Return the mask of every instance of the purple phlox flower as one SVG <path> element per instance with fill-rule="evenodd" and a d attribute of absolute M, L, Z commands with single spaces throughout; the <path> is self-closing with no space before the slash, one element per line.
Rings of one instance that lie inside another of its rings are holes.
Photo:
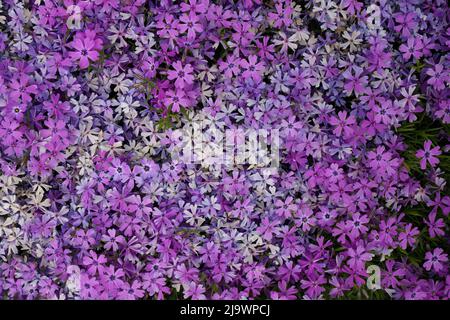
<path fill-rule="evenodd" d="M 164 100 L 165 104 L 170 107 L 171 111 L 176 112 L 180 111 L 181 107 L 187 107 L 190 105 L 190 101 L 183 90 L 179 89 L 175 90 L 176 91 L 170 90 L 167 92 L 167 96 Z"/>
<path fill-rule="evenodd" d="M 246 59 L 241 59 L 240 64 L 241 67 L 245 70 L 242 74 L 245 80 L 246 79 L 250 78 L 254 80 L 254 81 L 258 83 L 260 82 L 262 78 L 261 76 L 265 69 L 264 64 L 261 62 L 256 62 L 258 61 L 257 56 L 253 55 L 249 55 L 248 60 Z"/>
<path fill-rule="evenodd" d="M 403 13 L 399 12 L 399 13 L 394 14 L 394 18 L 396 23 L 397 23 L 393 29 L 397 32 L 401 32 L 402 36 L 405 37 L 409 37 L 413 28 L 414 28 L 416 24 L 415 20 L 416 16 L 416 13 L 414 12 Z"/>
<path fill-rule="evenodd" d="M 430 164 L 433 169 L 440 161 L 436 156 L 438 156 L 442 153 L 439 146 L 437 146 L 433 148 L 431 148 L 432 144 L 432 140 L 426 140 L 424 143 L 424 149 L 421 149 L 416 152 L 416 157 L 421 159 L 420 162 L 420 166 L 422 170 L 425 170 L 428 162 Z"/>
<path fill-rule="evenodd" d="M 448 196 L 441 197 L 441 195 L 439 191 L 436 195 L 434 200 L 430 200 L 426 203 L 428 207 L 433 207 L 432 211 L 437 211 L 439 207 L 440 208 L 445 216 L 449 216 L 448 215 L 450 211 L 450 197 Z"/>
<path fill-rule="evenodd" d="M 107 260 L 103 254 L 97 255 L 93 250 L 89 250 L 89 255 L 85 255 L 83 258 L 83 263 L 87 270 L 90 275 L 95 275 L 97 272 L 102 273 L 104 266 L 104 265 L 107 261 Z"/>
<path fill-rule="evenodd" d="M 351 239 L 355 239 L 359 237 L 361 234 L 365 234 L 368 230 L 368 227 L 365 225 L 369 222 L 369 218 L 365 215 L 361 215 L 360 213 L 355 213 L 351 218 L 351 219 L 346 221 L 346 224 L 348 228 L 349 232 L 349 236 Z"/>
<path fill-rule="evenodd" d="M 403 278 L 406 274 L 405 270 L 403 268 L 396 266 L 396 262 L 392 260 L 388 260 L 385 262 L 386 270 L 382 270 L 381 277 L 381 283 L 382 287 L 395 288 L 397 288 L 400 284 L 399 279 Z"/>
<path fill-rule="evenodd" d="M 139 299 L 144 297 L 145 293 L 146 292 L 140 288 L 142 288 L 142 284 L 138 280 L 134 280 L 130 285 L 128 282 L 124 282 L 124 283 L 120 288 L 119 292 L 118 293 L 118 298 L 122 300 L 134 300 Z"/>
<path fill-rule="evenodd" d="M 297 209 L 297 205 L 293 202 L 293 197 L 288 196 L 284 201 L 278 198 L 275 202 L 275 206 L 276 208 L 275 213 L 279 216 L 288 219 L 288 218 L 292 218 L 293 216 L 294 211 Z"/>
<path fill-rule="evenodd" d="M 30 77 L 29 76 L 25 74 L 21 74 L 18 78 L 19 79 L 15 78 L 11 81 L 10 87 L 12 90 L 10 94 L 10 98 L 15 99 L 22 99 L 20 100 L 26 103 L 27 102 L 31 102 L 32 100 L 30 93 L 31 94 L 36 94 L 38 93 L 38 89 L 37 85 L 33 84 L 29 84 Z"/>
<path fill-rule="evenodd" d="M 424 219 L 424 223 L 428 226 L 428 231 L 431 238 L 440 237 L 444 236 L 445 234 L 444 227 L 445 229 L 445 223 L 443 219 L 441 218 L 436 219 L 437 214 L 437 210 L 432 210 L 429 214 L 427 219 Z"/>
<path fill-rule="evenodd" d="M 300 206 L 296 214 L 296 225 L 301 228 L 303 232 L 308 232 L 310 229 L 316 225 L 316 219 L 312 210 L 312 209 L 307 206 Z"/>
<path fill-rule="evenodd" d="M 399 243 L 401 248 L 405 250 L 406 249 L 408 245 L 412 247 L 413 247 L 416 241 L 416 236 L 420 233 L 418 229 L 419 228 L 413 227 L 413 225 L 409 223 L 405 226 L 404 231 L 403 231 L 399 233 L 399 238 L 398 236 Z"/>
<path fill-rule="evenodd" d="M 446 83 L 448 83 L 450 79 L 450 75 L 448 71 L 448 69 L 445 69 L 443 64 L 439 63 L 432 68 L 427 69 L 426 74 L 431 77 L 427 80 L 428 84 L 432 85 L 434 89 L 438 90 L 442 90 L 446 87 Z"/>
<path fill-rule="evenodd" d="M 95 38 L 95 33 L 88 30 L 82 34 L 77 34 L 73 42 L 70 43 L 70 45 L 74 50 L 69 53 L 70 58 L 73 60 L 79 61 L 79 65 L 82 70 L 88 67 L 90 63 L 90 60 L 94 62 L 98 60 L 100 55 L 98 51 L 101 49 L 102 44 L 102 40 L 98 38 Z"/>
<path fill-rule="evenodd" d="M 332 116 L 328 122 L 336 128 L 333 131 L 334 134 L 339 137 L 340 136 L 344 133 L 344 137 L 349 137 L 353 132 L 352 126 L 356 123 L 354 116 L 350 115 L 347 118 L 347 112 L 345 111 L 341 111 L 338 113 L 338 117 L 334 116 Z"/>
<path fill-rule="evenodd" d="M 363 6 L 363 3 L 359 2 L 356 0 L 342 0 L 341 4 L 342 8 L 346 9 L 349 14 L 352 15 L 358 14 Z"/>
<path fill-rule="evenodd" d="M 206 300 L 206 297 L 204 293 L 207 292 L 202 284 L 197 284 L 194 282 L 190 282 L 187 289 L 184 293 L 184 297 L 185 299 L 189 298 L 193 300 Z"/>
<path fill-rule="evenodd" d="M 297 290 L 294 286 L 288 287 L 288 283 L 284 281 L 280 281 L 278 285 L 279 291 L 271 291 L 270 294 L 270 298 L 274 300 L 294 300 L 297 298 L 296 295 L 298 291 Z"/>
<path fill-rule="evenodd" d="M 408 39 L 406 44 L 401 44 L 399 50 L 403 53 L 403 57 L 406 61 L 413 57 L 416 59 L 420 59 L 423 55 L 422 48 L 423 50 L 423 43 L 421 39 L 419 38 L 414 37 L 410 36 Z"/>
<path fill-rule="evenodd" d="M 362 76 L 364 70 L 362 68 L 355 66 L 352 67 L 354 68 L 350 68 L 345 71 L 342 75 L 347 81 L 346 82 L 345 81 L 344 88 L 350 96 L 353 92 L 357 95 L 363 94 L 367 85 L 368 77 L 366 76 Z"/>
<path fill-rule="evenodd" d="M 200 24 L 200 20 L 199 16 L 197 16 L 195 12 L 191 11 L 189 14 L 185 13 L 179 18 L 180 22 L 178 25 L 178 30 L 182 33 L 188 32 L 187 33 L 188 39 L 194 39 L 196 38 L 196 34 L 201 32 L 203 31 L 203 27 L 201 23 Z"/>
<path fill-rule="evenodd" d="M 447 264 L 448 260 L 448 256 L 444 251 L 444 250 L 440 248 L 436 248 L 432 251 L 430 251 L 425 254 L 425 258 L 426 260 L 424 264 L 423 265 L 426 270 L 429 271 L 432 269 L 437 272 L 439 272 L 443 270 L 448 268 Z"/>
<path fill-rule="evenodd" d="M 181 89 L 185 87 L 185 85 L 189 85 L 193 83 L 194 79 L 194 77 L 191 73 L 193 72 L 193 67 L 189 64 L 187 64 L 183 67 L 180 61 L 178 61 L 174 63 L 173 68 L 176 70 L 169 70 L 168 73 L 168 79 L 171 80 L 177 79 L 175 81 L 175 85 L 176 87 Z"/>
<path fill-rule="evenodd" d="M 285 5 L 282 4 L 284 3 L 278 3 L 275 5 L 276 13 L 272 12 L 268 13 L 269 20 L 273 23 L 274 27 L 279 28 L 281 28 L 283 25 L 288 26 L 290 25 L 292 21 L 291 16 L 294 10 L 291 5 L 291 1 L 287 1 Z"/>
<path fill-rule="evenodd" d="M 107 250 L 117 251 L 119 249 L 119 245 L 121 245 L 125 242 L 125 238 L 121 235 L 117 235 L 115 229 L 108 229 L 106 234 L 102 235 L 101 241 L 105 242 L 104 248 Z"/>
<path fill-rule="evenodd" d="M 306 289 L 306 293 L 310 299 L 318 299 L 321 294 L 326 289 L 322 286 L 327 283 L 327 281 L 323 275 L 318 275 L 318 274 L 314 272 L 307 275 L 307 279 L 303 280 L 301 280 L 301 287 L 302 289 Z"/>

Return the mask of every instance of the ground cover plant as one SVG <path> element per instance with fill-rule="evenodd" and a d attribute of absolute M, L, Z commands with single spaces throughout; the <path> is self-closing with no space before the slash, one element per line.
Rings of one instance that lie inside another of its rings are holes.
<path fill-rule="evenodd" d="M 448 299 L 450 295 L 449 254 L 449 128 L 450 116 L 449 81 L 450 12 L 446 0 L 359 1 L 355 0 L 306 1 L 220 0 L 155 1 L 137 0 L 0 0 L 0 298 L 5 299 Z M 268 132 L 266 142 L 271 156 L 255 154 L 260 161 L 220 162 L 208 144 L 193 152 L 196 161 L 186 158 L 182 142 L 191 137 L 184 129 L 199 121 L 215 132 L 201 136 L 216 146 L 223 142 L 217 133 L 232 132 L 234 154 L 243 132 Z"/>

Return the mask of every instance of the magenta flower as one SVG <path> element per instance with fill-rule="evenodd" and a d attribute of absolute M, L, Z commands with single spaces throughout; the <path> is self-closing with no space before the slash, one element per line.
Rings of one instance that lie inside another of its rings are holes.
<path fill-rule="evenodd" d="M 363 270 L 365 266 L 365 262 L 369 261 L 372 259 L 373 255 L 366 251 L 366 249 L 362 246 L 357 245 L 356 249 L 350 248 L 348 249 L 348 253 L 349 259 L 346 263 L 351 267 L 355 268 L 358 270 Z"/>
<path fill-rule="evenodd" d="M 168 90 L 167 96 L 164 101 L 168 107 L 169 105 L 170 107 L 173 112 L 177 112 L 180 111 L 181 107 L 188 107 L 190 102 L 189 101 L 185 94 L 183 90 L 178 90 L 174 91 L 170 90 L 169 92 Z"/>
<path fill-rule="evenodd" d="M 107 230 L 107 234 L 102 235 L 102 241 L 105 242 L 105 249 L 109 250 L 116 251 L 119 249 L 119 245 L 124 244 L 125 240 L 125 238 L 121 235 L 117 235 L 115 229 L 111 229 Z"/>
<path fill-rule="evenodd" d="M 345 111 L 341 111 L 338 113 L 338 117 L 332 116 L 329 121 L 330 124 L 336 127 L 333 131 L 333 133 L 339 137 L 340 136 L 344 133 L 344 136 L 350 136 L 353 132 L 352 125 L 356 123 L 355 117 L 351 115 L 347 117 L 347 112 Z"/>
<path fill-rule="evenodd" d="M 224 72 L 224 75 L 228 78 L 232 78 L 232 76 L 237 76 L 240 70 L 240 60 L 234 56 L 230 54 L 227 58 L 226 62 L 224 61 L 220 61 L 219 63 L 219 67 L 220 71 Z"/>
<path fill-rule="evenodd" d="M 303 280 L 301 280 L 301 287 L 306 290 L 306 293 L 310 299 L 315 299 L 319 298 L 320 294 L 325 291 L 323 285 L 327 283 L 326 279 L 321 275 L 317 275 L 316 273 L 310 273 L 312 274 L 308 274 L 307 279 Z"/>
<path fill-rule="evenodd" d="M 0 133 L 1 143 L 7 145 L 9 145 L 20 139 L 23 135 L 24 134 L 22 130 L 20 128 L 20 123 L 16 121 L 9 121 L 5 119 L 1 123 L 0 129 Z"/>
<path fill-rule="evenodd" d="M 30 94 L 37 94 L 38 92 L 37 87 L 38 89 L 37 85 L 33 84 L 29 84 L 29 80 L 30 80 L 29 76 L 23 74 L 17 79 L 13 79 L 11 84 L 10 86 L 13 91 L 11 91 L 10 96 L 13 99 L 19 99 L 19 98 L 24 102 L 31 102 L 32 99 Z"/>
<path fill-rule="evenodd" d="M 94 245 L 96 241 L 94 237 L 95 237 L 95 230 L 91 229 L 85 231 L 82 229 L 76 231 L 74 239 L 73 238 L 73 243 L 77 246 L 86 250 L 90 248 Z"/>
<path fill-rule="evenodd" d="M 361 8 L 363 7 L 363 3 L 359 2 L 356 0 L 343 0 L 341 4 L 347 11 L 350 15 L 354 15 L 360 12 Z"/>
<path fill-rule="evenodd" d="M 78 61 L 81 69 L 84 69 L 88 67 L 91 61 L 97 61 L 99 58 L 99 53 L 97 50 L 98 45 L 94 39 L 87 37 L 78 37 L 71 43 L 71 47 L 76 51 L 71 51 L 69 54 L 70 58 L 75 61 Z"/>
<path fill-rule="evenodd" d="M 418 229 L 418 228 L 412 226 L 412 224 L 407 224 L 404 231 L 399 233 L 398 239 L 400 242 L 400 247 L 405 250 L 406 249 L 408 245 L 412 247 L 413 247 L 416 241 L 416 236 L 420 233 Z"/>
<path fill-rule="evenodd" d="M 165 38 L 176 39 L 179 33 L 177 29 L 178 29 L 179 23 L 173 16 L 174 15 L 167 14 L 161 17 L 164 18 L 157 21 L 156 26 L 159 30 L 157 32 L 158 35 Z"/>
<path fill-rule="evenodd" d="M 276 200 L 275 205 L 277 209 L 276 209 L 275 213 L 281 217 L 287 218 L 292 217 L 293 214 L 297 207 L 293 202 L 293 198 L 292 197 L 288 197 L 284 202 L 280 199 Z"/>
<path fill-rule="evenodd" d="M 296 288 L 292 286 L 288 288 L 287 282 L 283 281 L 281 281 L 278 286 L 280 291 L 280 292 L 275 291 L 271 291 L 270 294 L 270 298 L 274 300 L 295 300 L 297 292 L 298 292 Z"/>
<path fill-rule="evenodd" d="M 98 254 L 91 250 L 89 252 L 89 256 L 84 256 L 83 261 L 83 263 L 86 267 L 89 274 L 94 275 L 98 272 L 102 273 L 104 266 L 103 266 L 107 261 L 107 260 L 104 255 L 100 254 L 101 255 L 96 255 Z"/>
<path fill-rule="evenodd" d="M 432 252 L 430 251 L 425 254 L 425 258 L 426 260 L 424 264 L 423 265 L 426 270 L 429 271 L 432 269 L 437 272 L 447 269 L 448 255 L 440 248 L 435 248 Z"/>
<path fill-rule="evenodd" d="M 419 38 L 410 37 L 407 41 L 407 44 L 401 44 L 399 50 L 403 53 L 403 57 L 405 60 L 409 60 L 412 56 L 416 59 L 420 59 L 423 55 L 423 43 L 421 39 Z"/>
<path fill-rule="evenodd" d="M 351 69 L 347 70 L 343 73 L 343 76 L 347 81 L 344 86 L 344 89 L 349 93 L 347 94 L 351 95 L 353 91 L 356 95 L 359 95 L 365 92 L 365 88 L 367 84 L 367 81 L 368 77 L 366 76 L 362 76 L 363 70 L 362 68 L 355 66 L 350 70 Z"/>
<path fill-rule="evenodd" d="M 124 300 L 134 300 L 139 299 L 144 297 L 145 293 L 145 291 L 141 289 L 142 287 L 141 283 L 136 280 L 131 283 L 131 285 L 127 283 L 124 283 L 124 285 L 120 287 L 120 290 L 118 294 L 118 298 Z"/>
<path fill-rule="evenodd" d="M 394 15 L 395 20 L 397 24 L 394 28 L 396 32 L 401 32 L 402 36 L 407 37 L 411 34 L 411 30 L 414 26 L 415 24 L 415 20 L 416 16 L 415 12 L 409 12 L 407 13 L 398 13 Z"/>
<path fill-rule="evenodd" d="M 309 231 L 315 224 L 316 223 L 316 219 L 313 214 L 313 211 L 308 207 L 302 207 L 297 214 L 296 225 L 298 226 L 305 232 Z"/>
<path fill-rule="evenodd" d="M 349 236 L 353 239 L 354 239 L 358 238 L 361 234 L 367 233 L 368 229 L 366 225 L 369 221 L 369 219 L 366 215 L 362 215 L 359 213 L 355 213 L 351 218 L 351 220 L 347 220 L 346 223 L 348 227 L 349 232 Z"/>
<path fill-rule="evenodd" d="M 257 56 L 253 55 L 252 55 L 248 57 L 248 60 L 244 59 L 243 58 L 240 62 L 240 66 L 245 70 L 242 75 L 243 75 L 244 79 L 248 79 L 249 78 L 253 79 L 257 83 L 261 81 L 262 77 L 262 74 L 265 68 L 263 63 L 261 62 L 256 62 L 258 61 Z"/>
<path fill-rule="evenodd" d="M 106 288 L 112 292 L 110 293 L 114 293 L 118 288 L 121 288 L 124 283 L 123 279 L 125 275 L 123 269 L 119 268 L 116 269 L 113 265 L 108 267 L 104 268 L 101 274 L 100 273 L 100 278 L 105 282 Z"/>
<path fill-rule="evenodd" d="M 193 300 L 205 300 L 206 298 L 206 296 L 204 294 L 206 290 L 205 289 L 201 284 L 199 285 L 194 282 L 190 282 L 192 283 L 189 283 L 188 287 L 184 294 L 185 299 L 186 298 L 190 298 Z"/>
<path fill-rule="evenodd" d="M 175 78 L 175 86 L 178 88 L 182 89 L 187 85 L 188 85 L 192 84 L 194 80 L 194 76 L 192 75 L 193 69 L 191 65 L 187 64 L 183 67 L 180 61 L 178 61 L 174 63 L 173 68 L 176 70 L 169 70 L 168 73 L 168 79 L 170 80 L 174 80 Z"/>
<path fill-rule="evenodd" d="M 445 69 L 443 64 L 438 63 L 433 67 L 435 68 L 429 68 L 426 72 L 426 74 L 430 76 L 430 77 L 427 82 L 429 84 L 438 90 L 442 90 L 445 88 L 445 84 L 449 82 L 450 78 L 449 72 Z"/>
<path fill-rule="evenodd" d="M 420 162 L 420 166 L 422 170 L 426 170 L 427 162 L 434 168 L 439 162 L 439 158 L 435 157 L 441 155 L 440 147 L 438 146 L 431 148 L 432 142 L 431 140 L 426 140 L 424 143 L 424 149 L 418 150 L 416 153 L 416 157 L 421 159 Z"/>
<path fill-rule="evenodd" d="M 428 231 L 431 238 L 434 238 L 440 236 L 440 237 L 445 235 L 445 230 L 444 232 L 445 224 L 444 219 L 440 218 L 436 219 L 437 212 L 438 211 L 434 210 L 428 215 L 428 219 L 424 219 L 424 223 L 428 226 Z"/>
<path fill-rule="evenodd" d="M 179 31 L 183 33 L 187 31 L 188 38 L 193 39 L 195 38 L 197 33 L 199 33 L 203 31 L 203 27 L 198 16 L 195 14 L 196 13 L 192 11 L 188 14 L 183 14 L 180 18 L 180 22 L 178 26 Z"/>
<path fill-rule="evenodd" d="M 433 200 L 430 199 L 427 204 L 427 206 L 432 207 L 432 211 L 434 212 L 438 210 L 439 208 L 441 209 L 443 214 L 447 217 L 450 212 L 450 197 L 448 196 L 441 197 L 441 193 L 439 192 L 438 192 Z"/>

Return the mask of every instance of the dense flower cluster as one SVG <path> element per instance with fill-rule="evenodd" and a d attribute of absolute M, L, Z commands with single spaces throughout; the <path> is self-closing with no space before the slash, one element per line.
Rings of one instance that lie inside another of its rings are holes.
<path fill-rule="evenodd" d="M 364 1 L 360 0 L 307 1 L 219 0 L 156 1 L 140 0 L 1 0 L 0 11 L 0 297 L 6 299 L 255 299 L 314 299 L 350 297 L 390 297 L 397 299 L 446 299 L 450 297 L 448 218 L 450 207 L 445 169 L 448 164 L 448 134 L 439 128 L 430 139 L 425 133 L 411 150 L 402 133 L 416 132 L 412 125 L 425 117 L 443 129 L 450 122 L 449 59 L 450 34 L 448 2 L 443 0 Z M 199 116 L 223 129 L 277 129 L 280 133 L 280 163 L 275 171 L 243 164 L 218 171 L 203 163 L 186 163 L 172 156 L 181 138 L 177 129 Z M 373 292 L 367 289 L 368 266 L 378 267 L 380 282 Z M 423 175 L 416 176 L 406 157 L 412 161 Z"/>

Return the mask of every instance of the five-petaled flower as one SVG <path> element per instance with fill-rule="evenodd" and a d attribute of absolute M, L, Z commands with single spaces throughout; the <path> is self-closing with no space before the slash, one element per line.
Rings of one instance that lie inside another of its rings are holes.
<path fill-rule="evenodd" d="M 442 153 L 439 146 L 437 146 L 433 148 L 431 148 L 432 144 L 432 140 L 426 140 L 424 143 L 424 149 L 418 150 L 416 153 L 416 157 L 420 159 L 420 166 L 422 170 L 426 169 L 427 163 L 429 163 L 433 168 L 439 163 L 439 159 L 436 157 L 438 156 Z"/>

